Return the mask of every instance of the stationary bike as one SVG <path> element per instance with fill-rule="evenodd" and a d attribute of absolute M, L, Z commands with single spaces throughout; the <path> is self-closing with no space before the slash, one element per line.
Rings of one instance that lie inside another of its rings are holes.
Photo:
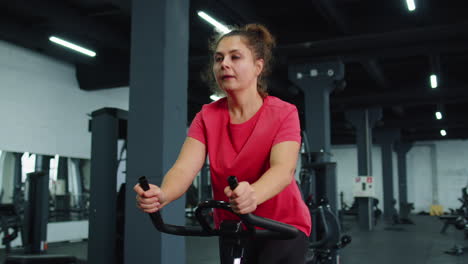
<path fill-rule="evenodd" d="M 306 201 L 312 216 L 317 216 L 317 233 L 318 241 L 314 241 L 309 244 L 309 253 L 306 259 L 306 264 L 337 264 L 341 263 L 340 260 L 339 250 L 343 248 L 350 243 L 352 239 L 349 235 L 341 235 L 341 230 L 338 217 L 334 214 L 328 202 L 325 198 L 321 198 L 317 206 L 310 200 Z"/>
<path fill-rule="evenodd" d="M 200 203 L 195 211 L 195 216 L 201 227 L 185 226 L 177 226 L 164 223 L 159 211 L 154 213 L 149 214 L 154 227 L 161 232 L 181 236 L 216 236 L 220 237 L 220 245 L 224 250 L 220 254 L 220 264 L 241 264 L 247 261 L 245 254 L 245 245 L 247 240 L 254 239 L 293 239 L 302 232 L 292 226 L 269 219 L 250 214 L 238 215 L 241 221 L 225 221 L 221 223 L 219 229 L 213 229 L 209 224 L 204 214 L 205 211 L 215 208 L 225 210 L 234 213 L 229 203 L 222 201 L 209 200 Z M 327 257 L 328 248 L 327 245 L 331 242 L 332 235 L 331 230 L 328 226 L 327 215 L 325 207 L 321 205 L 317 207 L 315 212 L 324 224 L 325 235 L 323 239 L 309 245 L 311 249 L 317 249 L 310 257 L 307 261 L 308 264 L 321 264 Z M 149 190 L 148 180 L 144 176 L 139 178 L 139 183 L 143 190 Z M 237 186 L 237 179 L 232 176 L 228 178 L 228 182 L 233 191 Z M 260 230 L 254 227 L 264 228 Z"/>

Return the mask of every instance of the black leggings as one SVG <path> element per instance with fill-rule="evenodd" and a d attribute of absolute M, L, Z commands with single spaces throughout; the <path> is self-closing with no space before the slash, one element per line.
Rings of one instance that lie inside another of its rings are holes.
<path fill-rule="evenodd" d="M 304 264 L 309 242 L 308 237 L 301 231 L 299 236 L 291 240 L 263 240 L 261 239 L 248 241 L 246 247 L 242 264 L 293 264 Z M 224 254 L 221 251 L 220 254 Z"/>

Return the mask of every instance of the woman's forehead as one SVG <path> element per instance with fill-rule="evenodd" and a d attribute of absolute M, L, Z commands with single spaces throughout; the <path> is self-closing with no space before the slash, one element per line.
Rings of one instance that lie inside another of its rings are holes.
<path fill-rule="evenodd" d="M 216 52 L 225 53 L 227 53 L 233 50 L 244 51 L 249 49 L 247 47 L 240 36 L 230 36 L 222 39 L 218 44 L 217 49 L 216 47 Z"/>

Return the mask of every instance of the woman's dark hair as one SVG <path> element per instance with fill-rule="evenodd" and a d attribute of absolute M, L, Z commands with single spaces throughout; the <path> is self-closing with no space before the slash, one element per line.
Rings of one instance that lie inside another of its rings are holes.
<path fill-rule="evenodd" d="M 275 39 L 265 26 L 258 24 L 248 24 L 242 27 L 234 28 L 228 33 L 215 36 L 209 43 L 209 49 L 212 55 L 214 54 L 219 43 L 223 39 L 227 37 L 240 36 L 246 45 L 252 52 L 255 59 L 263 59 L 264 63 L 263 69 L 258 78 L 257 86 L 257 90 L 263 99 L 268 96 L 267 89 L 267 81 L 266 77 L 271 73 L 271 67 L 273 59 L 272 54 L 272 50 L 275 46 Z M 210 62 L 202 75 L 202 79 L 208 83 L 212 91 L 217 94 L 222 94 L 224 93 L 218 86 L 212 72 L 214 59 L 210 57 Z"/>

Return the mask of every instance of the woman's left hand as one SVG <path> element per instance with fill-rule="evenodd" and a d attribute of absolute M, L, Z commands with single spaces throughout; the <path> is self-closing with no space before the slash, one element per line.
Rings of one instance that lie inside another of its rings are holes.
<path fill-rule="evenodd" d="M 233 192 L 228 185 L 224 190 L 224 192 L 229 199 L 229 201 L 234 212 L 238 214 L 246 214 L 251 213 L 255 211 L 257 207 L 257 199 L 255 191 L 252 185 L 244 181 L 245 182 L 240 182 Z"/>

